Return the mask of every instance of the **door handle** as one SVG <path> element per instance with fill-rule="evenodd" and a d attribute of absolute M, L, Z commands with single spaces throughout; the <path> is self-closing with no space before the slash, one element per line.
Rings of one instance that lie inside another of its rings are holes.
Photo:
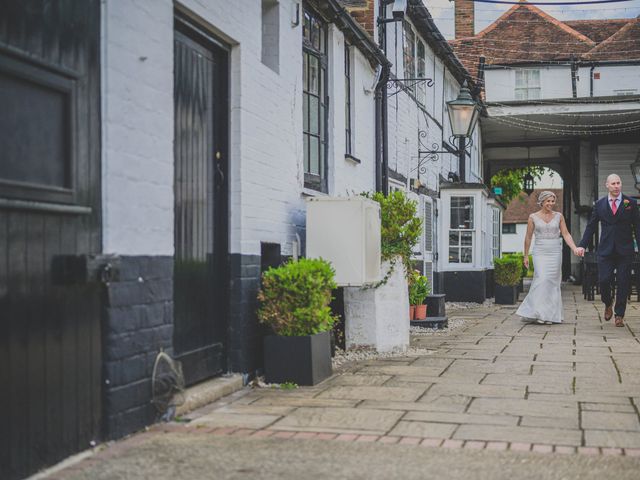
<path fill-rule="evenodd" d="M 220 181 L 224 183 L 225 176 L 219 162 L 221 159 L 221 154 L 218 150 L 215 155 L 216 160 L 215 164 L 216 168 L 217 171 L 220 176 Z"/>

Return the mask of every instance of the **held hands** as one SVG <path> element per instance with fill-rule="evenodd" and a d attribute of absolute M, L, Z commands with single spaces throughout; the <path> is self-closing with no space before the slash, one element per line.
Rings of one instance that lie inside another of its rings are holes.
<path fill-rule="evenodd" d="M 576 247 L 573 251 L 574 254 L 579 257 L 584 257 L 585 251 L 586 250 L 582 247 Z"/>

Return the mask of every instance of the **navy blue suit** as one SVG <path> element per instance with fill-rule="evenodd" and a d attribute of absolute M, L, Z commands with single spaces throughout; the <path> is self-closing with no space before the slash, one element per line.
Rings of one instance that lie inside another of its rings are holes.
<path fill-rule="evenodd" d="M 626 303 L 630 287 L 631 264 L 635 253 L 633 239 L 634 232 L 636 239 L 640 239 L 640 216 L 636 200 L 623 194 L 615 216 L 612 211 L 608 196 L 603 197 L 595 203 L 592 214 L 583 236 L 578 246 L 586 248 L 595 231 L 598 222 L 600 222 L 601 233 L 597 251 L 598 257 L 598 274 L 602 301 L 607 305 L 611 305 L 611 286 L 615 269 L 617 280 L 617 289 L 615 309 L 615 315 L 623 317 L 626 309 Z"/>

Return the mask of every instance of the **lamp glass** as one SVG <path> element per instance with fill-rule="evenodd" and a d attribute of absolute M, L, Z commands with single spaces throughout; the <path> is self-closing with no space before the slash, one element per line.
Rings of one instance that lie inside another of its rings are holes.
<path fill-rule="evenodd" d="M 453 135 L 457 137 L 468 137 L 472 134 L 478 119 L 480 111 L 478 104 L 473 99 L 465 83 L 461 89 L 458 97 L 454 100 L 447 102 L 449 118 Z"/>

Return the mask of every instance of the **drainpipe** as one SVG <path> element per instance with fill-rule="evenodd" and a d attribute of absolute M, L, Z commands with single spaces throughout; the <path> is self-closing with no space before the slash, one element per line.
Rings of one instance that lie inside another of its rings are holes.
<path fill-rule="evenodd" d="M 380 77 L 375 89 L 375 144 L 376 160 L 375 164 L 376 168 L 376 191 L 387 194 L 388 190 L 388 162 L 386 144 L 387 146 L 387 120 L 386 97 L 387 83 L 389 76 L 389 65 L 381 65 L 382 70 Z"/>
<path fill-rule="evenodd" d="M 576 71 L 577 67 L 576 64 L 575 57 L 573 54 L 571 57 L 571 74 L 572 90 L 572 94 L 573 98 L 577 98 L 577 86 Z"/>
<path fill-rule="evenodd" d="M 593 97 L 594 89 L 594 72 L 595 66 L 593 63 L 590 68 L 590 97 Z"/>

